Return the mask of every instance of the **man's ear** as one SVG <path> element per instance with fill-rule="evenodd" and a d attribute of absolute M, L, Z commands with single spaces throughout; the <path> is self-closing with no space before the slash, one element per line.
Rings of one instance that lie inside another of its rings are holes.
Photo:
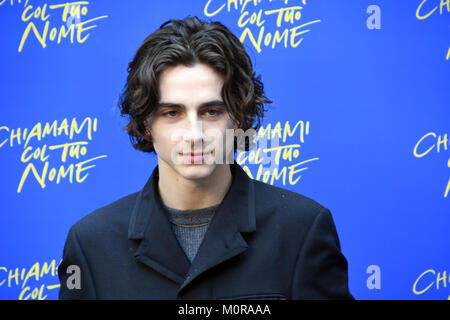
<path fill-rule="evenodd" d="M 239 128 L 239 124 L 238 121 L 235 121 L 234 120 L 233 125 L 234 130 L 237 130 Z"/>
<path fill-rule="evenodd" d="M 152 141 L 152 138 L 151 129 L 148 124 L 145 124 L 145 132 L 143 138 L 148 141 Z"/>

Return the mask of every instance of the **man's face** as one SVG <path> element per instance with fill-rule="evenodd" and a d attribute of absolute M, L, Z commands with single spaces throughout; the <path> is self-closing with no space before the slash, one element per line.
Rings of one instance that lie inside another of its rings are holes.
<path fill-rule="evenodd" d="M 197 64 L 191 67 L 180 65 L 168 68 L 162 72 L 159 79 L 160 99 L 159 105 L 151 122 L 150 129 L 154 147 L 157 155 L 160 168 L 171 170 L 186 179 L 201 179 L 209 177 L 221 164 L 225 163 L 225 159 L 233 155 L 233 138 L 227 138 L 226 129 L 235 129 L 233 123 L 224 105 L 221 95 L 223 84 L 223 77 L 212 68 L 204 64 Z"/>

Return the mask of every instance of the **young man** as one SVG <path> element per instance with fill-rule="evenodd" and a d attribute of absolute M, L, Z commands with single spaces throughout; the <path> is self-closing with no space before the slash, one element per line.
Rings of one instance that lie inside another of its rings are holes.
<path fill-rule="evenodd" d="M 250 142 L 230 138 L 229 132 L 246 131 L 258 127 L 264 114 L 264 104 L 272 102 L 264 96 L 263 84 L 253 71 L 251 62 L 239 40 L 223 24 L 204 22 L 196 18 L 167 21 L 143 42 L 129 66 L 127 84 L 120 101 L 121 113 L 129 117 L 127 129 L 135 148 L 145 152 L 156 152 L 158 165 L 142 190 L 95 211 L 76 223 L 70 230 L 58 272 L 61 283 L 59 299 L 353 299 L 348 289 L 347 262 L 341 252 L 338 238 L 330 211 L 307 197 L 250 179 L 234 161 L 234 148 L 239 144 L 247 150 Z M 79 283 L 74 276 L 75 271 L 79 272 Z"/>

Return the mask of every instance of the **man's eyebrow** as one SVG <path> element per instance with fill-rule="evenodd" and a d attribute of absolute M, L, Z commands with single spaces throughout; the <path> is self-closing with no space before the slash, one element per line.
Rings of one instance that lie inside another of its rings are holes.
<path fill-rule="evenodd" d="M 199 108 L 202 108 L 216 106 L 225 107 L 225 103 L 223 101 L 219 100 L 214 100 L 206 102 L 205 102 L 199 105 Z M 185 107 L 185 105 L 183 104 L 167 102 L 157 103 L 157 108 L 168 107 L 186 108 Z"/>

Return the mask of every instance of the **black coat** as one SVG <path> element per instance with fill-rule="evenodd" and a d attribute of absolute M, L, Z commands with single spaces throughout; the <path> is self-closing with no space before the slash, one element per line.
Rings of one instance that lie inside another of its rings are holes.
<path fill-rule="evenodd" d="M 302 195 L 250 179 L 239 165 L 231 164 L 233 179 L 230 188 L 214 216 L 194 260 L 191 265 L 178 241 L 162 208 L 157 186 L 158 178 L 158 166 L 141 191 L 130 195 L 97 210 L 80 220 L 70 229 L 65 245 L 62 262 L 57 270 L 61 283 L 59 299 L 273 299 L 353 299 L 348 287 L 347 262 L 340 250 L 340 243 L 330 211 L 316 202 Z M 66 272 L 68 265 L 77 265 L 80 269 L 81 289 L 69 289 L 66 284 L 72 282 L 71 273 Z"/>

